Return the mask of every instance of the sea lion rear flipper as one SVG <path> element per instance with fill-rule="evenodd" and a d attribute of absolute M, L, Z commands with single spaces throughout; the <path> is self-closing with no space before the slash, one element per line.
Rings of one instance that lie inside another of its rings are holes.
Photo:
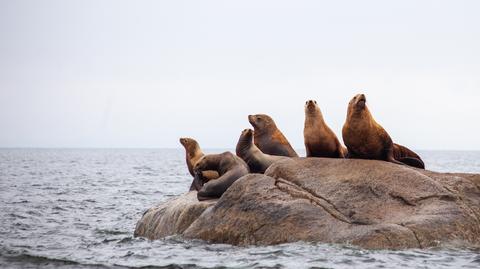
<path fill-rule="evenodd" d="M 425 169 L 425 165 L 423 161 L 417 158 L 409 157 L 403 157 L 405 158 L 400 158 L 397 160 L 407 165 L 418 168 Z"/>
<path fill-rule="evenodd" d="M 406 165 L 406 164 L 397 160 L 393 158 L 389 159 L 386 160 L 389 162 L 390 162 L 400 165 Z"/>
<path fill-rule="evenodd" d="M 392 147 L 386 151 L 386 159 L 385 159 L 386 161 L 401 165 L 405 165 L 405 164 L 399 161 L 394 158 L 393 149 L 393 147 Z"/>

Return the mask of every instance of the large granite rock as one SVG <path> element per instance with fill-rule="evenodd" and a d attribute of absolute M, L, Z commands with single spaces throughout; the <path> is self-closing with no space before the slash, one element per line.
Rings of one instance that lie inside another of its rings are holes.
<path fill-rule="evenodd" d="M 257 244 L 265 245 L 299 241 L 308 241 L 352 244 L 367 248 L 386 248 L 391 249 L 432 247 L 443 243 L 480 244 L 480 174 L 450 174 L 427 171 L 380 161 L 365 160 L 312 158 L 296 158 L 275 163 L 263 174 L 249 174 L 238 180 L 226 191 L 218 201 L 196 202 L 194 191 L 149 210 L 137 224 L 135 235 L 153 239 L 174 234 L 181 234 L 188 238 L 203 239 L 212 242 L 240 245 Z"/>
<path fill-rule="evenodd" d="M 217 200 L 198 201 L 196 191 L 190 191 L 190 192 L 151 208 L 144 213 L 141 219 L 137 224 L 134 234 L 134 236 L 139 236 L 146 237 L 153 240 L 165 237 L 170 235 L 181 234 L 208 208 L 214 206 Z"/>

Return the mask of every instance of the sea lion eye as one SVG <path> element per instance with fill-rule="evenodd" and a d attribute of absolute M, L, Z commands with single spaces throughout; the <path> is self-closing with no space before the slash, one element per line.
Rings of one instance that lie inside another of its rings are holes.
<path fill-rule="evenodd" d="M 261 117 L 257 117 L 256 119 L 260 121 L 261 119 Z"/>
<path fill-rule="evenodd" d="M 318 102 L 314 101 L 315 104 L 318 104 L 316 103 Z"/>

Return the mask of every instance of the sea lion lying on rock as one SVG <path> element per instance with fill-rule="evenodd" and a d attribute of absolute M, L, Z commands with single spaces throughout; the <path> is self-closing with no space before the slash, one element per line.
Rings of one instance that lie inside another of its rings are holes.
<path fill-rule="evenodd" d="M 347 149 L 342 146 L 334 132 L 329 127 L 324 120 L 322 113 L 316 101 L 312 100 L 308 100 L 305 104 L 305 113 L 304 136 L 304 140 L 306 151 L 306 157 L 320 157 L 343 158 L 347 155 Z"/>
<path fill-rule="evenodd" d="M 180 138 L 179 140 L 182 145 L 185 149 L 186 153 L 186 161 L 189 172 L 193 176 L 195 182 L 195 176 L 193 170 L 193 168 L 198 161 L 205 155 L 201 149 L 198 143 L 194 138 L 188 138 Z M 219 176 L 218 172 L 214 171 L 202 171 L 202 180 L 207 181 L 218 178 Z M 195 189 L 195 185 L 199 186 L 193 181 L 189 190 L 199 190 Z"/>
<path fill-rule="evenodd" d="M 382 160 L 399 164 L 406 164 L 415 167 L 425 169 L 424 164 L 420 157 L 412 151 L 400 145 L 395 146 L 391 138 L 382 126 L 375 121 L 366 104 L 366 98 L 364 94 L 358 94 L 351 99 L 348 106 L 347 118 L 342 130 L 342 134 L 345 145 L 347 146 L 349 158 L 370 159 Z M 395 155 L 395 147 L 397 152 Z"/>
<path fill-rule="evenodd" d="M 236 147 L 236 154 L 245 161 L 248 165 L 251 173 L 264 173 L 267 168 L 276 161 L 288 158 L 288 157 L 265 154 L 253 143 L 253 135 L 254 131 L 251 129 L 244 129 L 241 134 Z"/>
<path fill-rule="evenodd" d="M 258 114 L 254 115 L 249 115 L 248 119 L 250 123 L 254 128 L 254 143 L 263 153 L 272 155 L 292 157 L 298 157 L 298 155 L 283 134 L 277 127 L 274 121 L 270 116 L 263 114 Z"/>
<path fill-rule="evenodd" d="M 239 178 L 249 173 L 248 165 L 239 157 L 236 156 L 230 152 L 225 152 L 220 154 L 216 154 L 206 155 L 199 160 L 194 167 L 194 172 L 197 182 L 204 181 L 201 179 L 203 171 L 213 170 L 218 172 L 220 176 L 218 179 L 210 181 L 204 184 L 198 192 L 197 197 L 199 201 L 210 199 L 218 198 Z"/>

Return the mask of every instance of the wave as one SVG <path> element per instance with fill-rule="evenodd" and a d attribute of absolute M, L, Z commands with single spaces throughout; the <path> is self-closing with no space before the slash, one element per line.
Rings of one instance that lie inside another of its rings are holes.
<path fill-rule="evenodd" d="M 67 259 L 53 258 L 28 254 L 8 255 L 4 255 L 0 254 L 0 268 L 45 268 L 74 269 L 108 269 L 112 268 L 127 269 L 200 269 L 207 268 L 191 264 L 170 264 L 162 266 L 149 265 L 143 266 L 128 266 L 117 264 L 110 265 L 98 264 L 89 264 L 81 263 Z M 215 268 L 227 268 L 225 267 L 212 267 Z"/>

